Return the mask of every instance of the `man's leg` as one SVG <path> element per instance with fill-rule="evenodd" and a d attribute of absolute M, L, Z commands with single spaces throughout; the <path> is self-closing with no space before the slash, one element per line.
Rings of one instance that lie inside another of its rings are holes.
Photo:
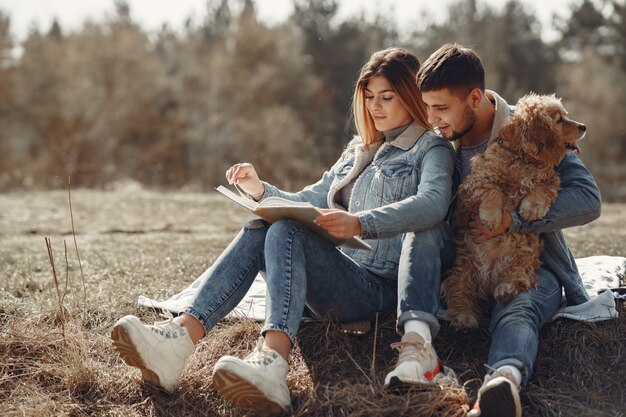
<path fill-rule="evenodd" d="M 492 341 L 488 359 L 489 368 L 496 370 L 487 375 L 484 383 L 479 392 L 479 397 L 472 415 L 479 415 L 483 417 L 496 416 L 521 416 L 521 406 L 519 400 L 519 387 L 525 385 L 532 372 L 538 349 L 540 329 L 550 320 L 559 308 L 562 297 L 561 287 L 556 277 L 547 269 L 541 267 L 538 271 L 538 282 L 536 287 L 527 292 L 521 293 L 509 303 L 496 303 L 491 316 Z"/>
<path fill-rule="evenodd" d="M 403 389 L 411 384 L 432 382 L 441 372 L 442 368 L 432 344 L 432 340 L 438 332 L 440 327 L 436 316 L 440 306 L 440 290 L 442 273 L 452 265 L 454 254 L 454 242 L 452 233 L 447 223 L 443 223 L 431 229 L 415 233 L 407 233 L 404 238 L 399 267 L 398 286 L 397 324 L 399 333 L 403 335 L 401 342 L 395 345 L 401 352 L 395 369 L 385 377 L 385 386 L 394 389 Z"/>

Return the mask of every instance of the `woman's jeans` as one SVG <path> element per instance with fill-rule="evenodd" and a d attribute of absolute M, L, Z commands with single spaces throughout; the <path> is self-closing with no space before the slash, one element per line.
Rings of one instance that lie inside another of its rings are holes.
<path fill-rule="evenodd" d="M 207 332 L 243 299 L 259 271 L 264 271 L 267 288 L 266 321 L 262 331 L 275 330 L 285 332 L 291 340 L 295 341 L 305 305 L 317 318 L 330 317 L 345 323 L 368 320 L 378 312 L 392 311 L 397 305 L 400 322 L 412 318 L 428 321 L 435 334 L 438 329 L 436 314 L 438 308 L 441 271 L 441 251 L 452 246 L 446 239 L 448 233 L 446 223 L 424 232 L 405 234 L 397 282 L 374 274 L 345 255 L 328 241 L 294 221 L 283 220 L 270 224 L 262 220 L 251 220 L 206 272 L 194 302 L 184 311 L 200 320 Z"/>

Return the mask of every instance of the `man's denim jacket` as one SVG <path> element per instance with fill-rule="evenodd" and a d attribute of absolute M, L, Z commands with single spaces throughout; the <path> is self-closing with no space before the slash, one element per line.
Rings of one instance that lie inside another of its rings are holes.
<path fill-rule="evenodd" d="M 556 200 L 543 218 L 535 221 L 523 221 L 517 210 L 512 213 L 513 223 L 508 231 L 522 233 L 539 233 L 544 245 L 541 255 L 542 267 L 547 269 L 558 278 L 564 290 L 568 305 L 577 305 L 589 300 L 589 296 L 584 286 L 572 253 L 566 243 L 562 230 L 569 227 L 584 225 L 598 218 L 601 212 L 601 197 L 599 189 L 592 175 L 576 154 L 571 153 L 566 155 L 555 169 L 560 178 L 560 190 Z M 515 109 L 507 104 L 505 100 L 492 91 L 486 89 L 486 95 L 496 105 L 496 114 L 492 130 L 491 139 L 495 138 L 500 129 L 508 120 Z M 458 178 L 458 168 L 454 178 Z M 455 179 L 455 188 L 459 181 Z"/>
<path fill-rule="evenodd" d="M 346 209 L 337 202 L 339 190 L 356 178 L 347 210 L 358 215 L 362 228 L 362 237 L 373 247 L 373 251 L 341 248 L 344 253 L 360 264 L 377 274 L 392 279 L 397 279 L 398 267 L 404 232 L 417 232 L 431 228 L 444 221 L 452 197 L 452 176 L 454 169 L 454 152 L 452 146 L 444 139 L 425 129 L 415 122 L 390 143 L 380 141 L 366 148 L 359 137 L 351 141 L 339 159 L 322 177 L 318 182 L 296 193 L 284 192 L 265 182 L 265 197 L 276 196 L 297 201 L 307 201 L 320 208 L 335 208 Z"/>

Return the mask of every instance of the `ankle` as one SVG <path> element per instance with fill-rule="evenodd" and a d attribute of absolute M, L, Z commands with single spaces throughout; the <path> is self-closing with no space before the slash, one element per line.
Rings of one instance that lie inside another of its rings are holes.
<path fill-rule="evenodd" d="M 186 329 L 194 345 L 196 345 L 205 335 L 205 331 L 204 327 L 199 320 L 195 317 L 187 313 L 183 313 L 176 319 L 178 324 Z"/>
<path fill-rule="evenodd" d="M 264 339 L 264 346 L 272 349 L 276 351 L 286 361 L 287 361 L 292 348 L 292 343 L 287 334 L 281 331 L 269 330 L 265 332 Z"/>

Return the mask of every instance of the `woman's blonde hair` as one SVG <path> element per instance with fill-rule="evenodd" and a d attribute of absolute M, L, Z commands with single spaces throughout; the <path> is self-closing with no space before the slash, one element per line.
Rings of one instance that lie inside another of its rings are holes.
<path fill-rule="evenodd" d="M 387 80 L 398 95 L 402 103 L 414 120 L 427 129 L 430 129 L 426 111 L 426 107 L 421 98 L 416 81 L 416 75 L 420 67 L 420 63 L 416 55 L 407 49 L 394 47 L 373 53 L 369 61 L 362 67 L 356 85 L 353 98 L 353 112 L 356 129 L 367 147 L 381 138 L 376 129 L 372 118 L 367 109 L 365 99 L 365 92 L 369 79 L 376 76 L 382 76 Z"/>

